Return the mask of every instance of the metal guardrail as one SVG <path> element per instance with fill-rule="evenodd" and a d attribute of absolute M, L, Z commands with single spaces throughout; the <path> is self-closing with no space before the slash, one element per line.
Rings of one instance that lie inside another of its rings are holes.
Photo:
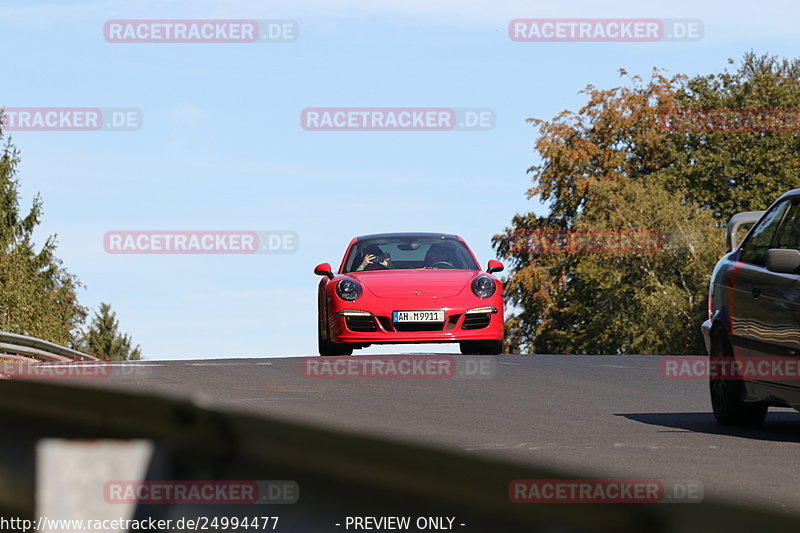
<path fill-rule="evenodd" d="M 96 361 L 100 359 L 88 354 L 33 337 L 5 332 L 0 332 L 0 353 L 8 353 L 23 356 L 38 360 L 58 362 L 87 360 L 88 361 Z"/>

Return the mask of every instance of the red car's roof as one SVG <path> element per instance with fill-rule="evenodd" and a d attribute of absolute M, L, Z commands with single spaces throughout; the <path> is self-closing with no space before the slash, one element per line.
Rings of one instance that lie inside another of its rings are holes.
<path fill-rule="evenodd" d="M 431 238 L 438 238 L 445 239 L 462 240 L 458 236 L 453 234 L 433 233 L 416 232 L 414 233 L 388 233 L 364 235 L 355 237 L 356 241 L 379 238 L 416 238 L 420 237 Z"/>

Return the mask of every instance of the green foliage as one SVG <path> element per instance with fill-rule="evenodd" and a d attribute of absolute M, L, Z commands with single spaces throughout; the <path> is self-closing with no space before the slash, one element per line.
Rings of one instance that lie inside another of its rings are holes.
<path fill-rule="evenodd" d="M 40 250 L 36 251 L 33 239 L 34 228 L 39 224 L 42 213 L 42 200 L 37 194 L 30 210 L 24 217 L 19 210 L 19 182 L 16 176 L 20 155 L 10 141 L 5 142 L 0 160 L 0 330 L 33 336 L 64 345 L 74 345 L 79 329 L 86 315 L 86 309 L 77 303 L 76 290 L 81 286 L 79 280 L 65 269 L 59 259 L 55 257 L 56 239 L 55 235 L 48 237 Z"/>
<path fill-rule="evenodd" d="M 711 211 L 717 219 L 725 221 L 735 212 L 762 209 L 772 203 L 778 194 L 797 187 L 800 173 L 800 134 L 785 132 L 751 132 L 724 131 L 707 134 L 697 133 L 670 136 L 676 158 L 675 172 L 667 172 L 666 186 L 685 190 L 688 199 Z M 686 109 L 743 109 L 775 111 L 800 109 L 800 59 L 789 60 L 766 56 L 757 56 L 751 52 L 745 55 L 737 71 L 695 77 L 680 87 L 676 94 L 679 106 Z"/>
<path fill-rule="evenodd" d="M 83 337 L 80 350 L 103 359 L 114 361 L 135 360 L 141 359 L 141 351 L 138 345 L 134 348 L 130 337 L 119 332 L 119 324 L 115 314 L 111 309 L 110 304 L 101 303 L 99 311 L 95 312 L 90 325 Z"/>
<path fill-rule="evenodd" d="M 510 262 L 506 289 L 507 300 L 515 310 L 506 323 L 508 350 L 543 353 L 642 354 L 704 354 L 699 325 L 705 319 L 708 281 L 714 264 L 724 250 L 724 225 L 735 212 L 765 208 L 781 193 L 798 186 L 800 137 L 797 133 L 773 131 L 672 131 L 664 126 L 663 116 L 677 109 L 800 109 L 800 63 L 748 53 L 736 71 L 691 78 L 681 75 L 668 78 L 655 69 L 647 83 L 634 75 L 627 86 L 604 90 L 587 87 L 588 102 L 577 113 L 565 111 L 550 121 L 529 119 L 541 132 L 535 146 L 542 162 L 528 169 L 534 181 L 528 196 L 536 195 L 549 204 L 550 213 L 542 218 L 532 213 L 515 216 L 505 234 L 495 235 L 493 243 L 498 255 Z M 548 252 L 529 246 L 519 246 L 519 236 L 550 229 L 582 232 L 602 230 L 647 230 L 664 236 L 660 250 L 641 253 L 603 253 L 599 250 Z"/>
<path fill-rule="evenodd" d="M 34 229 L 39 225 L 43 211 L 41 196 L 36 195 L 28 212 L 24 216 L 20 209 L 19 184 L 17 169 L 20 160 L 18 150 L 7 139 L 0 155 L 0 330 L 39 338 L 58 344 L 109 357 L 113 360 L 137 359 L 141 356 L 139 347 L 132 348 L 129 336 L 117 334 L 118 323 L 108 304 L 102 304 L 86 334 L 80 330 L 87 317 L 87 309 L 77 302 L 77 290 L 82 286 L 77 277 L 67 271 L 55 253 L 57 243 L 55 235 L 48 237 L 38 252 L 33 241 Z"/>

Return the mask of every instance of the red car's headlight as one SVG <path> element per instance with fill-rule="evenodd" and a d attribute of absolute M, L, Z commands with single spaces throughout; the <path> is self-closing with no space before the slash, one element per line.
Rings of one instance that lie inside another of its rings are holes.
<path fill-rule="evenodd" d="M 494 280 L 487 276 L 477 276 L 472 283 L 472 290 L 477 297 L 482 298 L 487 298 L 491 296 L 495 293 L 496 287 Z"/>
<path fill-rule="evenodd" d="M 361 285 L 355 280 L 348 278 L 344 278 L 336 284 L 336 291 L 337 295 L 344 300 L 349 301 L 354 301 L 360 297 L 363 291 Z"/>

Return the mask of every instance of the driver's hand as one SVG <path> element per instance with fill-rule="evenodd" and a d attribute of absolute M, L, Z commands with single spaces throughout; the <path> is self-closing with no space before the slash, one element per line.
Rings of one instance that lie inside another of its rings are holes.
<path fill-rule="evenodd" d="M 367 254 L 364 258 L 358 269 L 359 270 L 361 270 L 370 264 L 373 263 L 376 258 L 376 255 L 372 254 Z"/>

